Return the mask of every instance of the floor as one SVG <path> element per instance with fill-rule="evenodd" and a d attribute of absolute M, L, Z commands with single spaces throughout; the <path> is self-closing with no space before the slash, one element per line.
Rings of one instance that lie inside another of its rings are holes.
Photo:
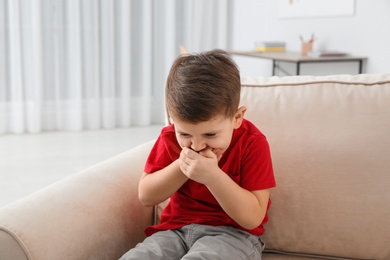
<path fill-rule="evenodd" d="M 79 132 L 51 132 L 39 134 L 9 135 L 0 135 L 0 207 L 17 200 L 64 178 L 101 161 L 111 157 L 157 137 L 162 127 L 160 124 L 146 127 L 135 127 L 123 129 L 89 131 Z"/>

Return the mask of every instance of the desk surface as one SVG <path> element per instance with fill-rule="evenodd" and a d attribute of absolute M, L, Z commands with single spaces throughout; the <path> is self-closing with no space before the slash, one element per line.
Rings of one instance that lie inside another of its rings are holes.
<path fill-rule="evenodd" d="M 231 50 L 233 51 L 226 51 L 230 54 L 252 57 L 262 58 L 280 61 L 293 62 L 308 62 L 331 61 L 349 61 L 366 60 L 368 57 L 358 56 L 347 55 L 341 56 L 334 56 L 318 57 L 304 56 L 297 52 L 289 52 L 291 51 L 283 52 L 268 52 L 246 51 L 237 51 Z"/>

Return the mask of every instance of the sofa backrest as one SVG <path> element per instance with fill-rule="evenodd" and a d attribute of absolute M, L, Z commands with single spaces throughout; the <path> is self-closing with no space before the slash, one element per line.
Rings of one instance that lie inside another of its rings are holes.
<path fill-rule="evenodd" d="M 385 75 L 360 75 L 271 77 L 265 78 L 243 78 L 241 103 L 247 106 L 246 118 L 255 123 L 267 137 L 270 144 L 277 184 L 271 192 L 272 204 L 269 213 L 270 221 L 265 225 L 266 231 L 264 237 L 267 251 L 359 259 L 390 259 L 390 109 L 390 74 Z"/>

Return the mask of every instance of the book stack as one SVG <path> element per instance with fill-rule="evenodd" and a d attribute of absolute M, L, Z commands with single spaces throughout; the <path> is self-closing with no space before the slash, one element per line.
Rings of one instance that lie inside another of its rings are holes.
<path fill-rule="evenodd" d="M 286 46 L 285 42 L 256 42 L 255 46 L 255 50 L 259 52 L 285 52 L 286 50 Z"/>

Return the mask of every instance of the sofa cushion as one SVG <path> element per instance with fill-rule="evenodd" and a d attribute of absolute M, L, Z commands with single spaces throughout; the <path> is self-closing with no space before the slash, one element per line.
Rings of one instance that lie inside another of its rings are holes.
<path fill-rule="evenodd" d="M 273 159 L 277 186 L 271 193 L 272 205 L 269 213 L 270 217 L 264 237 L 267 249 L 282 252 L 359 259 L 390 259 L 390 202 L 390 159 L 390 74 L 386 75 L 343 75 L 328 77 L 297 76 L 291 77 L 247 78 L 243 79 L 242 104 L 248 107 L 246 117 L 258 126 L 268 138 Z"/>

